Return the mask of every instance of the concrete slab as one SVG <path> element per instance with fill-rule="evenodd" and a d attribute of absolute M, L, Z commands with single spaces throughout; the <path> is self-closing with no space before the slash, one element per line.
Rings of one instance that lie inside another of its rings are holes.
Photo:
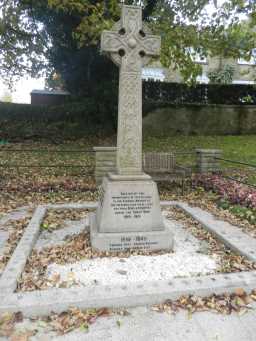
<path fill-rule="evenodd" d="M 249 334 L 254 337 L 253 340 L 255 340 L 256 338 L 256 318 L 255 303 L 251 305 L 254 307 L 248 312 L 240 316 L 239 315 L 239 320 L 238 324 L 242 325 L 241 326 L 241 329 L 246 329 Z"/>
<path fill-rule="evenodd" d="M 195 316 L 196 320 L 201 327 L 204 331 L 207 340 L 218 340 L 223 341 L 221 340 L 232 341 L 255 341 L 255 335 L 252 335 L 248 329 L 243 327 L 241 323 L 237 314 L 228 315 L 219 315 L 208 312 L 199 313 Z"/>
<path fill-rule="evenodd" d="M 104 177 L 99 197 L 99 204 L 96 213 L 96 231 L 99 233 L 108 233 L 112 235 L 119 233 L 134 233 L 164 231 L 165 227 L 160 208 L 160 204 L 158 191 L 156 183 L 147 175 L 142 175 L 142 179 L 138 181 L 136 173 L 134 176 L 122 176 L 111 174 L 110 176 Z M 113 177 L 118 178 L 113 181 Z M 102 251 L 106 249 L 103 247 Z"/>
<path fill-rule="evenodd" d="M 12 221 L 22 219 L 29 215 L 29 214 L 28 210 L 32 207 L 30 206 L 24 206 L 16 209 L 0 218 L 0 227 L 5 225 L 10 221 Z"/>
<path fill-rule="evenodd" d="M 9 232 L 7 231 L 0 231 L 0 256 L 2 256 L 4 251 L 4 247 L 9 237 Z"/>
<path fill-rule="evenodd" d="M 26 316 L 40 316 L 47 315 L 53 311 L 59 313 L 66 310 L 70 307 L 75 306 L 82 309 L 108 307 L 114 308 L 125 307 L 131 307 L 156 304 L 160 303 L 168 299 L 176 299 L 183 295 L 188 295 L 207 296 L 214 293 L 219 294 L 226 292 L 231 293 L 236 289 L 242 287 L 248 291 L 256 288 L 256 272 L 243 272 L 245 273 L 222 274 L 207 276 L 187 278 L 176 278 L 171 281 L 159 281 L 138 283 L 127 286 L 123 285 L 119 286 L 98 286 L 89 288 L 81 287 L 66 289 L 62 288 L 12 294 L 1 297 L 0 313 L 8 311 L 10 312 L 21 311 Z"/>
<path fill-rule="evenodd" d="M 244 256 L 250 260 L 256 262 L 256 239 L 243 232 L 240 228 L 230 224 L 230 223 L 217 219 L 214 215 L 201 209 L 197 207 L 191 207 L 185 203 L 177 202 L 178 203 L 173 203 L 173 205 L 182 209 L 192 217 L 196 220 L 202 224 L 202 226 L 214 235 L 232 250 Z"/>
<path fill-rule="evenodd" d="M 15 290 L 17 286 L 17 282 L 25 266 L 27 259 L 30 254 L 39 234 L 40 229 L 40 225 L 46 212 L 46 208 L 43 206 L 38 206 L 30 222 L 17 246 L 2 275 L 0 281 L 0 296 L 5 295 L 11 293 Z"/>
<path fill-rule="evenodd" d="M 189 319 L 186 311 L 180 311 L 175 315 L 171 315 L 165 312 L 161 313 L 156 312 L 146 307 L 140 307 L 127 310 L 130 315 L 122 316 L 115 314 L 111 316 L 97 319 L 95 323 L 90 326 L 88 332 L 83 332 L 80 330 L 76 330 L 68 334 L 61 336 L 57 336 L 56 333 L 39 333 L 32 337 L 30 341 L 46 341 L 50 340 L 59 341 L 92 341 L 100 341 L 104 340 L 119 341 L 205 341 L 238 341 L 239 336 L 243 341 L 251 341 L 256 339 L 251 339 L 250 334 L 246 332 L 255 324 L 256 320 L 254 312 L 249 312 L 245 315 L 248 319 L 248 325 L 244 326 L 237 315 L 224 316 L 210 312 L 195 313 Z M 214 323 L 205 323 L 213 318 Z"/>

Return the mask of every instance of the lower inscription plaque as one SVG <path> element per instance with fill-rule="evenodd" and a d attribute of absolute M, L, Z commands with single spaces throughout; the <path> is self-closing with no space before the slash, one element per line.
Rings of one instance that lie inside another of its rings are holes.
<path fill-rule="evenodd" d="M 127 232 L 103 233 L 98 231 L 96 217 L 95 213 L 90 213 L 90 235 L 92 246 L 97 249 L 109 252 L 118 252 L 128 250 L 142 250 L 149 251 L 166 250 L 170 250 L 173 245 L 173 241 L 172 234 L 170 230 L 166 224 L 165 229 L 159 231 L 135 232 Z"/>
<path fill-rule="evenodd" d="M 116 251 L 133 250 L 150 250 L 153 246 L 157 246 L 158 242 L 151 239 L 146 236 L 135 235 L 135 236 L 130 237 L 128 236 L 124 237 L 120 237 L 120 242 L 119 240 L 115 240 L 115 242 L 109 244 L 109 251 L 118 252 Z"/>

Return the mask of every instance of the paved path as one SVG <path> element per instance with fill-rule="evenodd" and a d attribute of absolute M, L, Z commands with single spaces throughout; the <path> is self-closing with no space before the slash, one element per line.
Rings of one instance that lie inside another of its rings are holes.
<path fill-rule="evenodd" d="M 42 330 L 29 340 L 33 341 L 46 341 L 50 340 L 61 341 L 148 341 L 256 341 L 256 311 L 253 310 L 241 316 L 234 314 L 227 316 L 208 312 L 194 313 L 190 319 L 186 311 L 182 311 L 174 315 L 156 312 L 146 307 L 140 307 L 128 310 L 131 315 L 125 316 L 115 315 L 108 317 L 99 318 L 94 324 L 90 326 L 89 332 L 74 331 L 63 336 L 57 336 L 51 332 L 47 334 Z"/>

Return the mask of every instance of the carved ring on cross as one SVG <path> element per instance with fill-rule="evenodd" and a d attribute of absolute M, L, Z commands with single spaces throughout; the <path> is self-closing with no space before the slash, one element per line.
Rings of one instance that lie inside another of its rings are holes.
<path fill-rule="evenodd" d="M 108 54 L 113 62 L 118 66 L 122 65 L 121 64 L 122 57 L 124 57 L 126 53 L 125 48 L 120 48 L 118 52 L 119 53 L 108 53 Z M 121 36 L 125 36 L 126 32 L 124 28 L 122 28 L 122 24 L 120 19 L 120 21 L 116 22 L 112 28 L 113 30 L 118 32 Z M 148 28 L 146 24 L 143 24 L 143 28 L 139 32 L 140 37 L 138 38 L 143 38 L 147 35 L 152 33 L 151 32 L 149 28 Z M 145 53 L 142 48 L 139 52 L 139 55 L 143 58 L 142 65 L 146 65 L 150 62 L 151 58 L 151 57 L 145 55 Z M 135 49 L 137 45 L 137 41 L 135 38 L 131 37 L 127 42 L 128 47 L 133 50 Z"/>

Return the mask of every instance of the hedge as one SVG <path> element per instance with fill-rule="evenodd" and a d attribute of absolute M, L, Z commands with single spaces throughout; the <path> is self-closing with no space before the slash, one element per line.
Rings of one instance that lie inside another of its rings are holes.
<path fill-rule="evenodd" d="M 0 103 L 0 140 L 18 137 L 41 136 L 46 136 L 53 135 L 81 137 L 90 134 L 110 134 L 115 131 L 117 122 L 118 102 L 117 85 L 114 81 L 107 84 L 99 84 L 96 89 L 92 89 L 90 98 L 77 98 L 71 97 L 69 102 L 62 105 L 54 106 L 19 104 Z M 202 84 L 194 87 L 178 83 L 167 83 L 148 81 L 143 83 L 143 112 L 144 116 L 157 109 L 167 107 L 171 105 L 197 104 L 221 104 L 244 105 L 256 104 L 256 91 L 254 86 L 250 85 L 214 85 Z"/>
<path fill-rule="evenodd" d="M 82 102 L 73 102 L 55 106 L 19 104 L 0 103 L 0 140 L 8 139 L 43 137 L 47 138 L 52 136 L 69 138 L 74 137 L 83 137 L 86 135 L 94 134 L 103 132 L 107 134 L 113 133 L 115 126 L 114 114 L 117 110 L 109 110 L 109 107 L 100 101 L 97 104 L 93 101 L 87 99 Z"/>
<path fill-rule="evenodd" d="M 209 84 L 198 84 L 195 86 L 189 86 L 185 84 L 177 83 L 170 83 L 149 81 L 147 82 L 143 82 L 143 96 L 144 102 L 149 100 L 159 103 L 186 104 L 231 104 L 233 105 L 256 104 L 256 87 L 253 85 L 237 85 L 233 84 L 229 85 Z"/>

